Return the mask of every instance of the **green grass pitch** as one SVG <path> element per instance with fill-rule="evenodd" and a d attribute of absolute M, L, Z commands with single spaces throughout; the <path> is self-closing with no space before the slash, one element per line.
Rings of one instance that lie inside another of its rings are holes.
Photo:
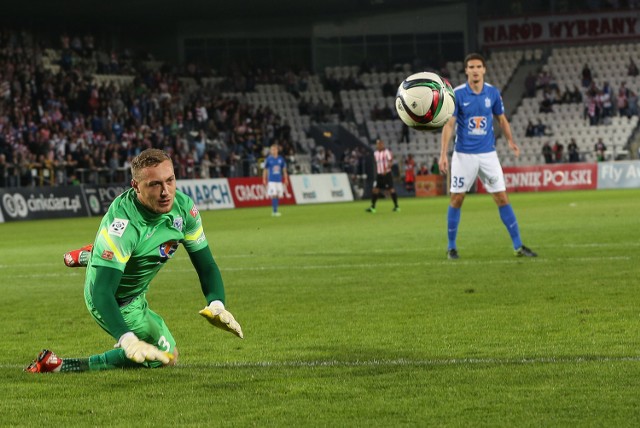
<path fill-rule="evenodd" d="M 182 248 L 154 280 L 148 296 L 151 307 L 164 317 L 179 344 L 181 366 L 170 369 L 35 375 L 21 372 L 44 346 L 64 357 L 86 356 L 112 348 L 114 341 L 91 320 L 82 298 L 83 270 L 64 268 L 61 254 L 93 240 L 100 218 L 72 219 L 0 224 L 1 331 L 0 374 L 0 426 L 390 426 L 485 427 L 506 426 L 640 426 L 640 279 L 640 190 L 510 194 L 525 244 L 539 253 L 538 259 L 514 258 L 510 240 L 489 195 L 469 195 L 464 205 L 458 239 L 460 260 L 446 261 L 446 198 L 401 199 L 401 213 L 392 213 L 390 200 L 380 200 L 377 214 L 364 213 L 368 202 L 282 207 L 283 217 L 271 218 L 269 208 L 203 212 L 204 228 L 225 280 L 228 307 L 244 328 L 244 341 L 213 328 L 196 313 L 206 304 L 186 254 Z"/>

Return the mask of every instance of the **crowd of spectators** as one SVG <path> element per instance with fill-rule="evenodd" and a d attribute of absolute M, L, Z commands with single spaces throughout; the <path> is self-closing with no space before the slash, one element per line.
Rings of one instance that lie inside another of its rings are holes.
<path fill-rule="evenodd" d="M 544 67 L 538 74 L 530 72 L 525 79 L 525 96 L 530 97 L 535 97 L 538 91 L 542 91 L 542 99 L 539 105 L 539 113 L 552 113 L 554 104 L 581 103 L 583 100 L 583 93 L 576 83 L 573 87 L 565 87 L 563 91 L 557 83 L 554 74 Z"/>
<path fill-rule="evenodd" d="M 638 94 L 634 91 L 626 87 L 626 82 L 622 81 L 616 92 L 607 81 L 602 81 L 600 86 L 593 77 L 590 68 L 588 64 L 584 64 L 581 75 L 581 83 L 585 93 L 584 102 L 585 106 L 584 113 L 584 117 L 588 119 L 591 125 L 597 125 L 606 122 L 608 118 L 617 115 L 630 117 L 639 114 L 638 98 Z M 637 76 L 638 70 L 632 58 L 629 58 L 628 72 L 628 76 Z"/>
<path fill-rule="evenodd" d="M 147 147 L 161 148 L 173 157 L 177 179 L 248 176 L 258 174 L 261 161 L 271 144 L 277 143 L 294 173 L 296 153 L 303 148 L 293 139 L 291 126 L 269 107 L 244 103 L 240 94 L 255 91 L 258 84 L 278 84 L 297 98 L 299 112 L 314 122 L 348 119 L 350 112 L 343 109 L 336 95 L 333 104 L 308 97 L 309 71 L 305 69 L 263 69 L 233 63 L 219 76 L 190 63 L 181 69 L 168 66 L 153 67 L 146 65 L 154 59 L 149 56 L 137 57 L 128 49 L 118 52 L 97 47 L 93 35 L 62 35 L 52 43 L 44 43 L 28 32 L 3 29 L 0 34 L 0 187 L 88 183 L 127 182 L 131 159 Z M 343 170 L 355 176 L 364 170 L 365 149 L 346 151 L 339 160 L 330 150 L 319 147 L 311 155 L 312 172 Z M 337 95 L 341 89 L 364 89 L 356 74 L 339 80 L 329 75 L 324 76 L 324 87 Z M 373 106 L 371 111 L 373 120 L 390 117 L 390 108 Z M 127 75 L 126 79 L 101 79 L 105 75 Z"/>
<path fill-rule="evenodd" d="M 584 63 L 579 79 L 581 89 L 575 84 L 572 89 L 566 87 L 564 93 L 560 93 L 552 74 L 544 69 L 535 80 L 535 89 L 532 83 L 531 74 L 526 80 L 527 95 L 531 93 L 529 89 L 534 88 L 532 93 L 540 89 L 544 92 L 540 107 L 540 113 L 549 113 L 553 111 L 553 105 L 559 103 L 582 103 L 584 107 L 583 116 L 593 126 L 608 123 L 615 114 L 630 117 L 639 113 L 638 102 L 638 94 L 626 87 L 626 82 L 622 81 L 617 91 L 606 80 L 599 84 L 593 77 L 589 64 Z M 542 145 L 542 154 L 546 163 L 580 162 L 580 154 L 575 139 L 571 139 L 565 154 L 563 143 L 556 141 L 552 146 L 548 141 Z M 530 120 L 524 134 L 528 137 L 532 137 L 549 135 L 544 124 L 539 120 L 535 125 Z M 599 162 L 605 159 L 606 147 L 600 138 L 594 149 L 596 158 Z M 628 74 L 634 77 L 638 72 L 634 61 L 630 58 Z"/>
<path fill-rule="evenodd" d="M 92 37 L 60 37 L 56 69 L 45 67 L 45 49 L 30 33 L 4 29 L 0 35 L 0 186 L 8 186 L 124 180 L 131 159 L 145 148 L 154 147 L 167 151 L 173 158 L 178 178 L 255 175 L 267 147 L 277 142 L 288 160 L 293 161 L 298 147 L 291 135 L 291 126 L 269 107 L 248 105 L 233 97 L 223 97 L 222 93 L 229 90 L 248 91 L 254 83 L 277 82 L 285 78 L 291 89 L 300 87 L 300 80 L 276 71 L 247 73 L 234 72 L 216 85 L 200 84 L 195 91 L 181 77 L 186 76 L 200 79 L 207 76 L 193 65 L 181 70 L 170 68 L 151 69 L 132 59 L 126 51 L 120 56 L 113 52 L 107 57 L 93 45 Z M 135 76 L 130 84 L 97 81 L 93 75 L 100 72 Z"/>
<path fill-rule="evenodd" d="M 565 87 L 563 92 L 558 86 L 552 73 L 544 68 L 537 74 L 531 73 L 525 78 L 525 96 L 534 97 L 538 91 L 542 91 L 542 100 L 540 101 L 539 112 L 544 113 L 552 113 L 554 104 L 569 103 L 584 103 L 584 116 L 591 125 L 599 125 L 615 114 L 628 117 L 639 114 L 638 95 L 626 86 L 626 82 L 622 81 L 617 91 L 607 81 L 603 81 L 599 84 L 593 77 L 589 64 L 585 63 L 579 77 L 579 87 L 578 82 L 571 87 Z M 638 68 L 632 58 L 629 58 L 628 71 L 628 76 L 638 76 Z"/>
<path fill-rule="evenodd" d="M 567 146 L 567 150 L 565 154 L 564 145 L 557 140 L 552 146 L 548 140 L 543 145 L 541 151 L 546 164 L 569 162 L 573 163 L 582 161 L 579 148 L 575 138 L 571 138 Z M 607 160 L 607 148 L 601 137 L 594 145 L 594 152 L 596 161 L 601 162 Z"/>
<path fill-rule="evenodd" d="M 335 118 L 343 122 L 347 116 L 347 114 L 338 98 L 334 100 L 331 105 L 321 99 L 314 100 L 310 100 L 309 97 L 301 96 L 298 103 L 298 110 L 301 115 L 307 115 L 312 122 L 321 123 L 331 122 Z"/>
<path fill-rule="evenodd" d="M 255 91 L 258 84 L 277 84 L 297 98 L 299 113 L 319 123 L 352 118 L 353 112 L 343 109 L 338 92 L 345 89 L 364 89 L 359 73 L 384 69 L 382 64 L 364 64 L 361 71 L 339 79 L 329 73 L 323 76 L 323 87 L 333 94 L 334 102 L 308 97 L 309 71 L 303 68 L 291 69 L 263 68 L 232 64 L 218 75 L 193 64 L 180 68 L 163 65 L 147 55 L 134 55 L 128 48 L 119 52 L 98 46 L 92 34 L 63 34 L 56 40 L 44 42 L 28 32 L 3 29 L 0 35 L 0 187 L 86 183 L 127 182 L 131 159 L 147 147 L 161 148 L 173 157 L 177 178 L 196 178 L 249 176 L 258 174 L 261 160 L 272 143 L 278 143 L 293 172 L 297 152 L 305 149 L 293 137 L 291 125 L 268 106 L 246 104 L 242 94 Z M 338 159 L 330 150 L 319 147 L 311 153 L 311 172 L 343 170 L 355 176 L 364 170 L 365 149 L 348 150 Z M 371 105 L 371 120 L 381 120 L 394 118 L 392 107 Z M 394 84 L 387 82 L 386 95 L 395 92 Z"/>
<path fill-rule="evenodd" d="M 341 90 L 366 88 L 359 78 L 360 72 L 381 71 L 381 64 L 365 64 L 360 71 L 338 79 L 329 73 L 323 76 L 323 87 L 333 94 L 333 102 L 308 97 L 310 72 L 305 69 L 259 68 L 232 64 L 217 77 L 212 71 L 189 63 L 183 68 L 168 66 L 151 67 L 152 57 L 135 55 L 127 49 L 120 52 L 98 47 L 92 35 L 63 35 L 51 43 L 44 43 L 28 32 L 2 29 L 0 33 L 0 186 L 113 182 L 127 182 L 130 160 L 144 149 L 150 147 L 161 148 L 172 155 L 178 178 L 228 177 L 258 175 L 260 162 L 272 143 L 279 144 L 293 171 L 296 154 L 304 149 L 293 137 L 291 125 L 268 106 L 246 104 L 240 94 L 255 91 L 258 84 L 278 84 L 297 98 L 300 115 L 309 115 L 311 122 L 347 121 L 353 113 L 342 108 L 339 95 Z M 638 115 L 638 97 L 623 82 L 616 92 L 606 81 L 598 87 L 586 63 L 576 85 L 561 92 L 551 72 L 545 69 L 537 75 L 530 74 L 525 83 L 528 96 L 543 90 L 540 112 L 551 112 L 556 103 L 584 103 L 586 117 L 595 125 L 614 115 Z M 310 154 L 312 172 L 335 170 L 358 171 L 365 153 L 347 151 L 339 160 L 328 150 L 319 148 Z M 386 120 L 395 118 L 392 107 L 373 104 L 370 111 L 370 120 Z M 544 123 L 528 125 L 527 136 L 547 136 Z M 396 85 L 387 80 L 380 88 L 384 96 L 393 96 Z M 630 57 L 628 71 L 631 76 L 638 74 L 638 68 Z M 129 76 L 125 79 L 98 79 L 106 74 Z M 405 132 L 400 139 L 409 140 Z"/>
<path fill-rule="evenodd" d="M 535 125 L 530 119 L 525 130 L 525 137 L 540 137 L 548 134 L 546 125 L 542 123 L 542 122 L 539 118 L 538 121 Z"/>
<path fill-rule="evenodd" d="M 585 90 L 585 100 L 584 117 L 589 120 L 590 125 L 598 125 L 606 122 L 613 116 L 617 114 L 621 116 L 631 117 L 639 114 L 638 100 L 638 96 L 636 92 L 626 87 L 626 82 L 622 81 L 616 92 L 606 80 L 599 87 L 594 79 Z"/>
<path fill-rule="evenodd" d="M 525 79 L 525 96 L 534 97 L 538 91 L 542 91 L 542 98 L 539 108 L 539 113 L 552 113 L 554 105 L 562 103 L 583 103 L 583 117 L 593 126 L 608 123 L 614 115 L 630 117 L 640 113 L 638 94 L 626 86 L 626 82 L 622 81 L 617 91 L 605 80 L 599 84 L 593 77 L 589 64 L 585 63 L 573 87 L 566 87 L 561 91 L 552 73 L 544 67 L 537 75 L 531 72 Z M 578 161 L 579 155 L 575 147 L 568 147 L 568 158 L 564 154 L 562 144 L 556 142 L 552 147 L 548 142 L 543 145 L 542 153 L 546 163 L 565 162 L 565 156 L 569 162 Z M 531 137 L 542 137 L 550 134 L 545 124 L 540 120 L 535 124 L 529 121 L 524 136 Z M 638 68 L 632 58 L 629 58 L 627 73 L 630 76 L 638 76 Z"/>

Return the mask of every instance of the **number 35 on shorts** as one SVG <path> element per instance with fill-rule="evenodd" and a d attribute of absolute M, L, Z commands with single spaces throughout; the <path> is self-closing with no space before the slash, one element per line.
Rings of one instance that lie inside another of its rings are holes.
<path fill-rule="evenodd" d="M 454 176 L 453 175 L 451 184 L 452 188 L 464 188 L 464 177 L 460 177 Z"/>

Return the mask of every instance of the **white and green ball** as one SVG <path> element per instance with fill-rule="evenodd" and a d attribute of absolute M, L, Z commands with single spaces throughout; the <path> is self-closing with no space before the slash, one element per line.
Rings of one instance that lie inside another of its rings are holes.
<path fill-rule="evenodd" d="M 432 72 L 420 72 L 407 77 L 399 86 L 396 97 L 395 106 L 400 119 L 411 128 L 422 130 L 439 129 L 445 125 L 454 112 L 455 102 L 455 95 L 452 87 L 448 80 Z"/>

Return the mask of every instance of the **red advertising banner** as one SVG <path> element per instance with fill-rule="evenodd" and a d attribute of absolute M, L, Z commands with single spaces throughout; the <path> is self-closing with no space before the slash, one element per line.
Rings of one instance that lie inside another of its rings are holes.
<path fill-rule="evenodd" d="M 507 191 L 514 192 L 551 191 L 564 190 L 597 189 L 598 169 L 596 163 L 567 163 L 565 164 L 556 164 L 518 167 L 504 167 L 503 169 Z M 479 193 L 486 193 L 486 190 L 479 179 L 477 188 Z"/>
<path fill-rule="evenodd" d="M 243 207 L 270 206 L 271 200 L 267 195 L 267 188 L 263 183 L 262 177 L 245 177 L 243 178 L 229 178 L 228 182 L 231 189 L 232 196 L 236 208 Z M 290 181 L 285 190 L 283 198 L 280 198 L 280 204 L 296 204 Z"/>

